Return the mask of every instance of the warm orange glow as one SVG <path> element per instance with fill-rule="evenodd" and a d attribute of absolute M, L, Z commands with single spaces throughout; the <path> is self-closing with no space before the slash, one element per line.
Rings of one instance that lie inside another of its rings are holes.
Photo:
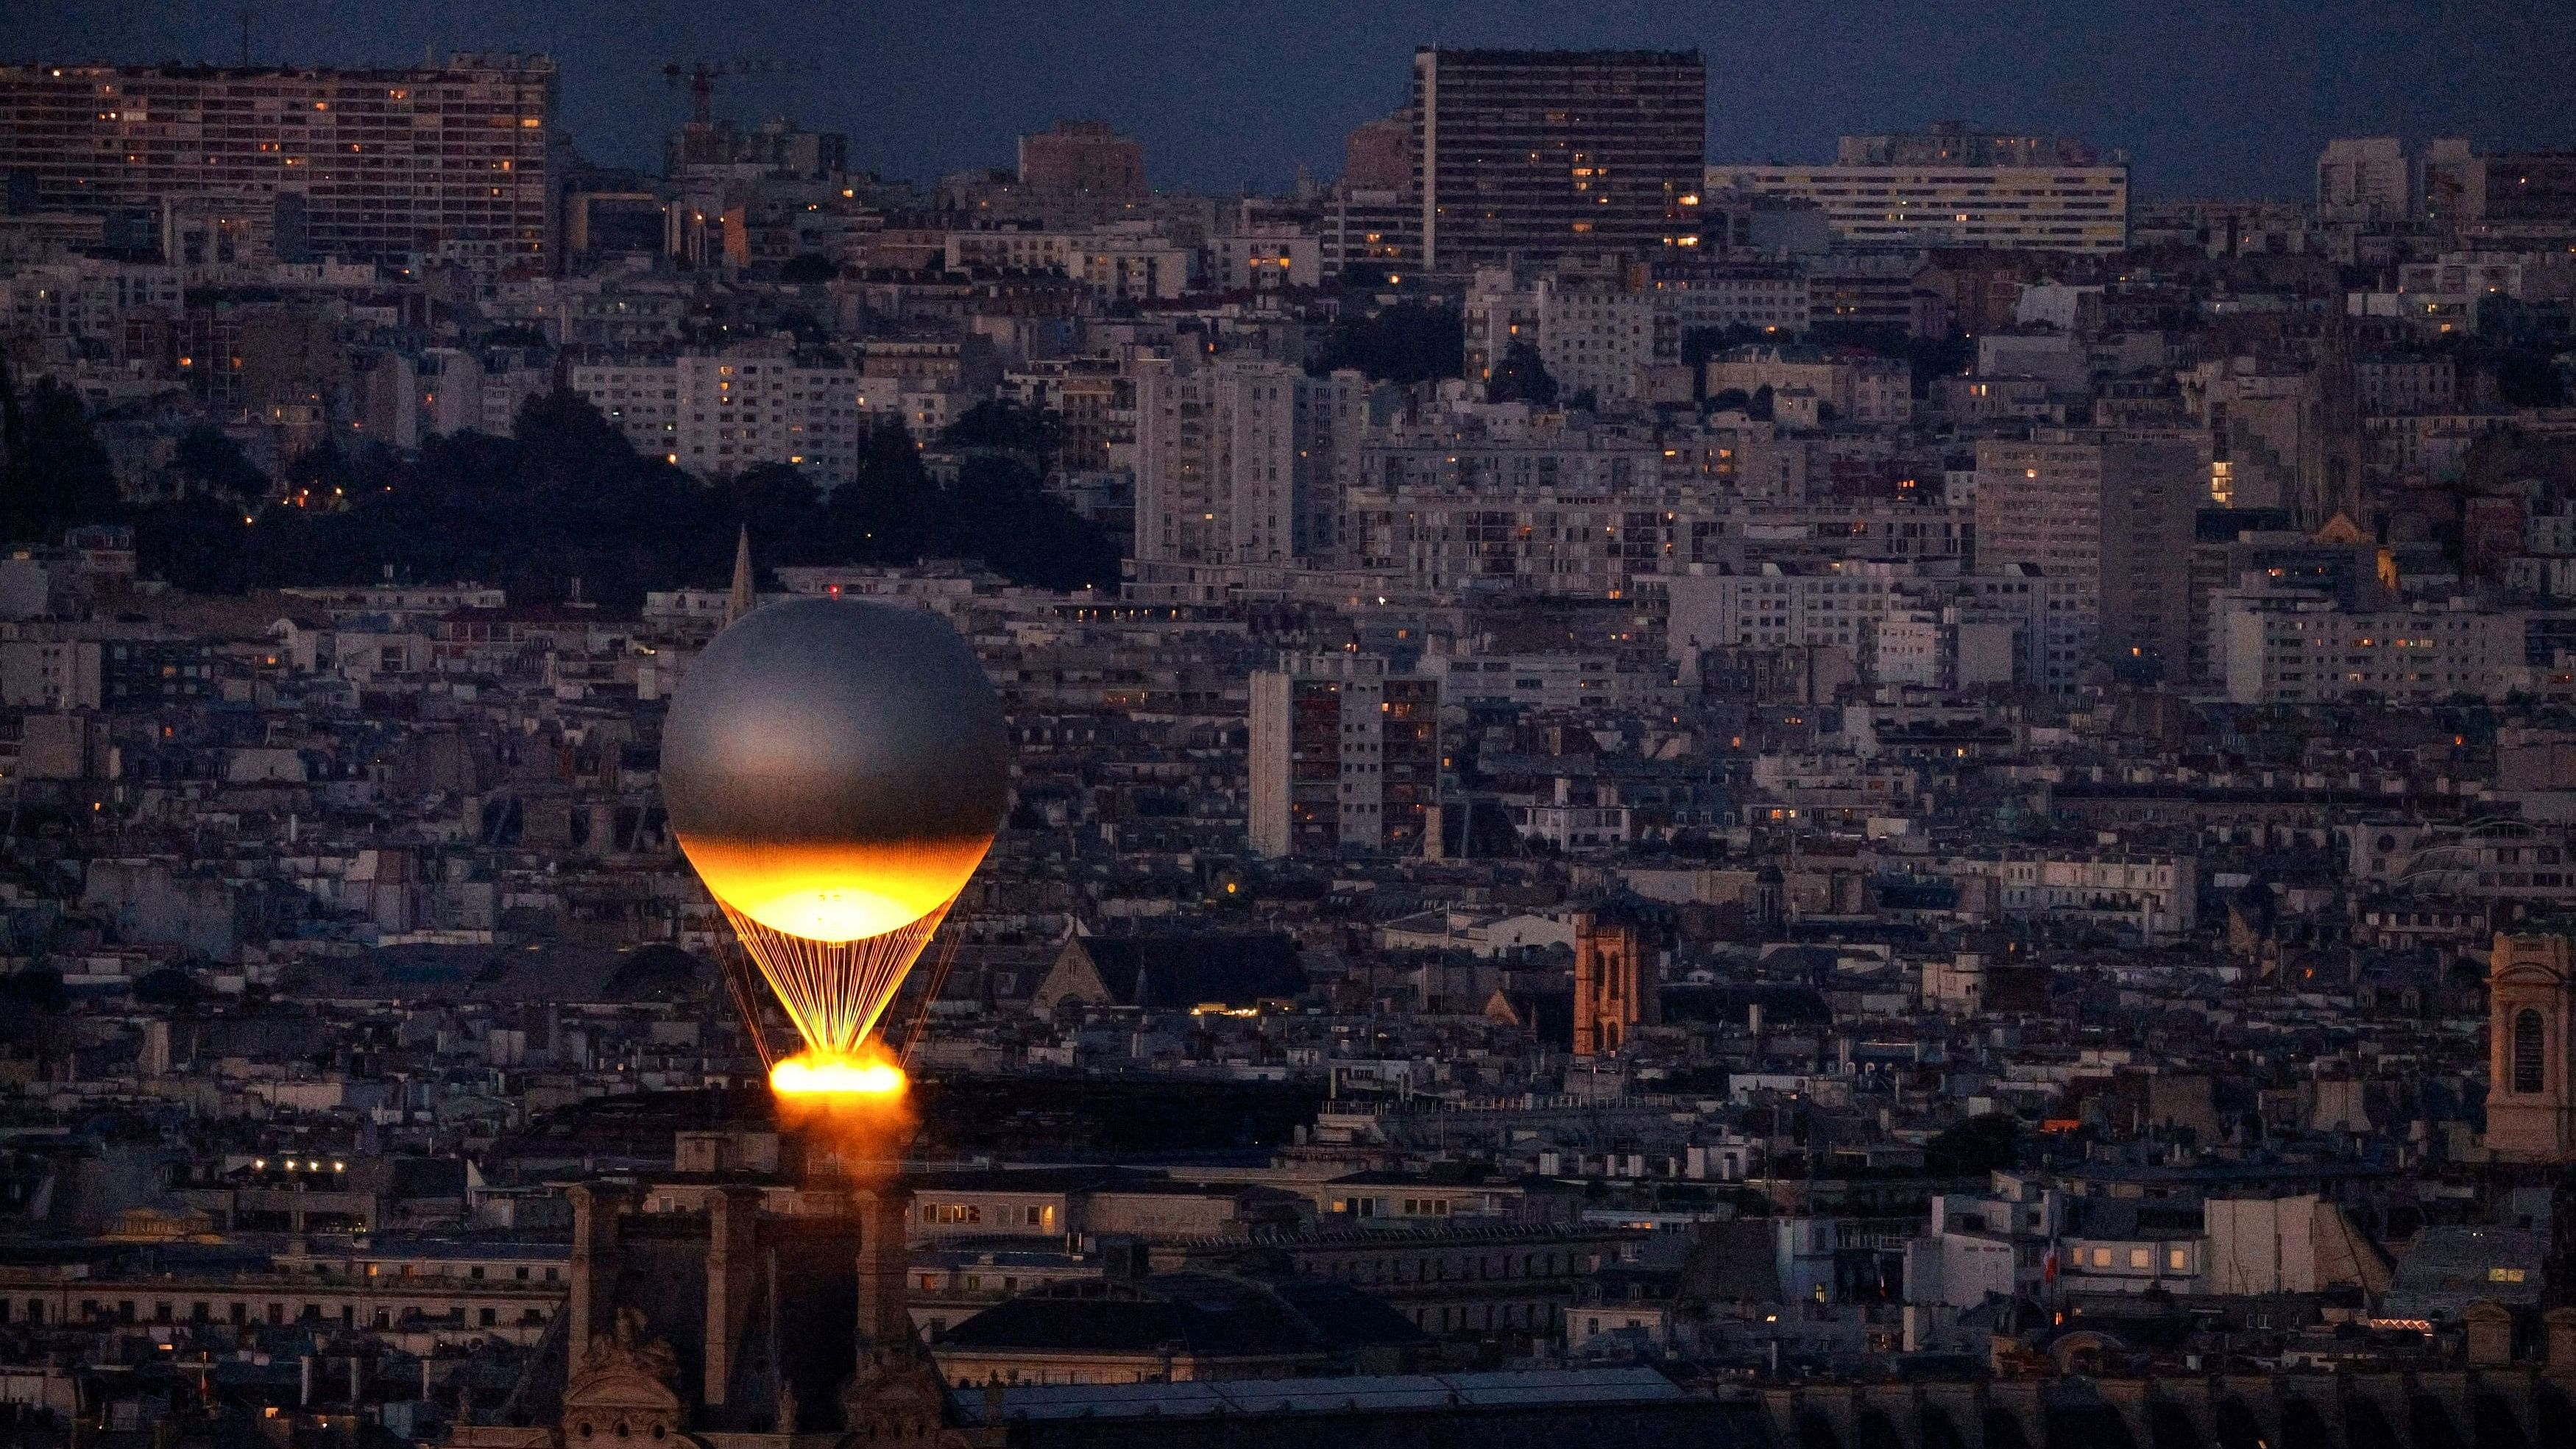
<path fill-rule="evenodd" d="M 774 930 L 813 941 L 841 942 L 881 935 L 919 919 L 957 896 L 987 851 L 991 837 L 862 844 L 720 840 L 682 834 L 679 843 L 711 893 L 743 915 Z"/>
<path fill-rule="evenodd" d="M 810 1052 L 780 1060 L 771 1070 L 770 1081 L 773 1091 L 782 1096 L 857 1096 L 887 1098 L 902 1096 L 908 1089 L 908 1080 L 899 1066 L 882 1059 L 818 1055 Z"/>

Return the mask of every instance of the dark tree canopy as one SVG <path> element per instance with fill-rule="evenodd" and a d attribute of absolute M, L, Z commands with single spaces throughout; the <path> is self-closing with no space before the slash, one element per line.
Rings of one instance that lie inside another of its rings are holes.
<path fill-rule="evenodd" d="M 977 454 L 946 487 L 927 475 L 917 442 L 899 421 L 882 421 L 864 439 L 854 475 L 840 480 L 777 464 L 706 482 L 635 450 L 584 396 L 561 389 L 529 398 L 506 439 L 470 432 L 430 438 L 408 459 L 377 445 L 326 445 L 287 463 L 273 487 L 219 431 L 203 427 L 183 438 L 172 460 L 179 496 L 139 507 L 120 503 L 108 458 L 92 436 L 76 395 L 46 379 L 19 393 L 0 377 L 7 424 L 0 451 L 0 527 L 10 539 L 50 541 L 74 523 L 123 522 L 133 525 L 141 569 L 191 591 L 230 592 L 295 583 L 361 583 L 392 575 L 409 580 L 475 579 L 504 586 L 515 600 L 544 603 L 579 596 L 617 610 L 636 608 L 647 590 L 721 585 L 730 573 L 736 531 L 748 528 L 762 565 L 910 564 L 929 557 L 979 559 L 1012 580 L 1056 587 L 1116 584 L 1121 545 L 1040 486 L 1052 423 L 1023 409 L 987 414 L 967 430 L 1033 446 L 1035 455 Z"/>
<path fill-rule="evenodd" d="M 1494 368 L 1487 386 L 1488 401 L 1496 403 L 1518 401 L 1544 406 L 1555 404 L 1560 386 L 1547 369 L 1536 347 L 1526 341 L 1514 341 Z"/>
<path fill-rule="evenodd" d="M 1462 315 L 1454 309 L 1403 301 L 1369 314 L 1344 317 L 1333 326 L 1314 371 L 1328 372 L 1342 368 L 1357 368 L 1374 380 L 1411 383 L 1461 376 L 1464 370 L 1464 327 Z"/>
<path fill-rule="evenodd" d="M 78 394 L 50 377 L 40 378 L 22 391 L 0 365 L 0 542 L 53 543 L 68 526 L 111 519 L 117 509 L 118 495 L 112 462 L 93 434 Z"/>

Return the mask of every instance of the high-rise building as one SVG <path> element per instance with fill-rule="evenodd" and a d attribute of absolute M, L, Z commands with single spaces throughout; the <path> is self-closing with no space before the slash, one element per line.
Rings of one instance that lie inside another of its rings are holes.
<path fill-rule="evenodd" d="M 1222 564 L 1293 564 L 1329 559 L 1341 546 L 1341 485 L 1350 477 L 1369 412 L 1370 388 L 1363 374 L 1349 368 L 1315 379 L 1294 365 L 1245 354 L 1202 359 L 1186 355 L 1140 362 L 1136 370 L 1136 558 L 1147 561 Z"/>
<path fill-rule="evenodd" d="M 2520 152 L 2476 155 L 2461 171 L 2465 183 L 2464 214 L 2484 231 L 2502 234 L 2521 232 L 2548 239 L 2563 238 L 2570 227 L 2576 225 L 2576 149 L 2545 152 Z"/>
<path fill-rule="evenodd" d="M 1328 858 L 1354 854 L 1410 855 L 1422 851 L 1424 830 L 1437 799 L 1442 760 L 1439 735 L 1439 679 L 1392 674 L 1382 656 L 1337 653 L 1283 657 L 1280 669 L 1252 675 L 1249 721 L 1249 843 L 1262 856 Z"/>
<path fill-rule="evenodd" d="M 2196 509 L 2205 495 L 2209 459 L 2199 433 L 2041 428 L 2029 439 L 1986 439 L 1977 446 L 1976 509 L 1977 562 L 1981 573 L 2026 566 L 2060 583 L 2048 600 L 2040 656 L 2047 685 L 2070 688 L 2096 658 L 2180 677 L 2189 656 L 2188 578 Z"/>
<path fill-rule="evenodd" d="M 1467 272 L 1478 266 L 1583 254 L 1652 254 L 1696 239 L 1694 215 L 1704 167 L 1707 83 L 1705 62 L 1697 51 L 1523 51 L 1421 49 L 1416 54 L 1413 92 L 1414 156 L 1423 266 L 1435 272 Z"/>
<path fill-rule="evenodd" d="M 42 64 L 0 66 L 0 179 L 36 208 L 104 214 L 156 212 L 169 198 L 212 195 L 270 204 L 277 210 L 277 253 L 391 265 L 424 258 L 492 268 L 549 265 L 558 250 L 551 229 L 556 67 L 545 57 L 459 55 L 440 67 L 358 70 Z"/>
<path fill-rule="evenodd" d="M 1346 135 L 1342 185 L 1365 190 L 1401 190 L 1410 186 L 1413 179 L 1413 121 L 1409 112 L 1400 109 L 1390 115 L 1363 122 Z"/>

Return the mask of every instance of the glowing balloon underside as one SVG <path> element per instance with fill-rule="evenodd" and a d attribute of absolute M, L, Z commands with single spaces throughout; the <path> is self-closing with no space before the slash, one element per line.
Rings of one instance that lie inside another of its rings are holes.
<path fill-rule="evenodd" d="M 740 841 L 682 833 L 679 844 L 711 893 L 731 910 L 777 932 L 821 942 L 845 942 L 884 935 L 945 907 L 966 883 L 991 844 L 990 833 L 959 839 L 925 839 L 875 842 Z"/>

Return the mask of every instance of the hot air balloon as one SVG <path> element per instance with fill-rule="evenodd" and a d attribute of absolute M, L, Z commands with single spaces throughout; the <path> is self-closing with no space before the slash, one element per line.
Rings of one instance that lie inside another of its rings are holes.
<path fill-rule="evenodd" d="M 964 640 L 939 617 L 920 609 L 856 600 L 798 599 L 753 610 L 722 631 L 690 667 L 665 720 L 660 769 L 670 824 L 682 848 L 804 1042 L 804 1053 L 772 1064 L 772 1086 L 783 1092 L 899 1089 L 901 1074 L 861 1048 L 988 848 L 1005 812 L 1009 759 L 999 701 Z"/>

